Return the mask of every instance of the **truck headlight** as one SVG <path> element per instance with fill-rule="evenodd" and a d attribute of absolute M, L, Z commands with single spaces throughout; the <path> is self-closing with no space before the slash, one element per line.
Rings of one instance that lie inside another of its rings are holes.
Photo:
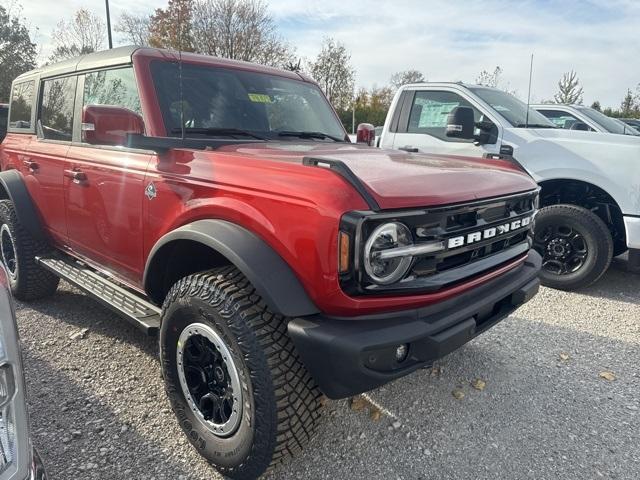
<path fill-rule="evenodd" d="M 410 267 L 413 259 L 411 255 L 404 255 L 402 249 L 408 248 L 413 245 L 412 235 L 408 227 L 398 222 L 390 222 L 378 226 L 371 234 L 365 243 L 364 256 L 364 265 L 366 273 L 376 283 L 383 285 L 391 284 L 401 280 Z"/>
<path fill-rule="evenodd" d="M 7 280 L 5 270 L 0 266 L 0 480 L 23 480 L 29 478 L 31 468 L 32 452 L 30 443 L 24 381 L 18 337 L 12 301 L 7 285 Z"/>

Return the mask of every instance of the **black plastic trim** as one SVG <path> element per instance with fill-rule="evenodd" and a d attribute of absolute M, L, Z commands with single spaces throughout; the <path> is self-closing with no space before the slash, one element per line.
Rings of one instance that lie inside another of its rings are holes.
<path fill-rule="evenodd" d="M 532 250 L 524 262 L 510 271 L 475 288 L 442 302 L 418 309 L 347 318 L 328 317 L 320 315 L 292 320 L 288 325 L 288 332 L 304 364 L 325 395 L 333 399 L 349 397 L 372 389 L 406 375 L 450 353 L 493 326 L 535 295 L 539 287 L 538 273 L 541 266 L 541 257 Z M 395 348 L 408 343 L 408 358 L 399 364 L 395 359 Z"/>
<path fill-rule="evenodd" d="M 27 189 L 21 174 L 16 170 L 7 170 L 0 173 L 0 184 L 13 204 L 19 221 L 36 240 L 43 241 L 47 239 L 38 213 Z"/>
<path fill-rule="evenodd" d="M 204 150 L 208 149 L 213 150 L 229 145 L 245 144 L 250 143 L 263 143 L 267 140 L 245 139 L 202 139 L 171 137 L 154 137 L 138 134 L 128 134 L 126 147 L 130 148 L 154 151 L 159 154 L 165 153 L 173 149 L 189 149 Z"/>
<path fill-rule="evenodd" d="M 366 202 L 369 208 L 373 211 L 380 211 L 380 206 L 355 173 L 342 161 L 334 159 L 327 159 L 319 157 L 304 157 L 301 164 L 308 166 L 322 167 L 322 165 L 328 166 L 330 170 L 334 171 L 340 175 L 355 188 Z"/>
<path fill-rule="evenodd" d="M 316 314 L 319 310 L 308 296 L 303 286 L 289 265 L 272 248 L 256 235 L 240 226 L 223 220 L 208 219 L 194 222 L 181 227 L 165 235 L 154 245 L 147 259 L 143 282 L 146 291 L 150 298 L 158 303 L 162 301 L 154 292 L 153 276 L 161 273 L 153 271 L 156 256 L 162 247 L 176 240 L 190 240 L 208 246 L 226 258 L 244 274 L 273 312 L 287 316 L 300 316 Z"/>

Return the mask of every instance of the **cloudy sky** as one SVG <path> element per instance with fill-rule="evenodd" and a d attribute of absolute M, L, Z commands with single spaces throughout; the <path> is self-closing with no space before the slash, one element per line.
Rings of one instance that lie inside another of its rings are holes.
<path fill-rule="evenodd" d="M 353 64 L 357 72 L 357 84 L 368 87 L 386 84 L 393 72 L 411 68 L 420 69 L 430 81 L 474 81 L 481 70 L 493 70 L 498 64 L 503 70 L 503 86 L 516 91 L 519 97 L 526 99 L 530 54 L 534 54 L 532 100 L 537 101 L 552 98 L 562 72 L 576 70 L 584 88 L 586 104 L 598 99 L 605 106 L 618 107 L 628 87 L 634 90 L 640 81 L 640 0 L 537 0 L 509 1 L 505 0 L 463 1 L 408 0 L 378 1 L 325 0 L 318 2 L 291 0 L 266 0 L 283 36 L 304 56 L 311 59 L 317 54 L 322 37 L 331 36 L 344 43 L 351 52 Z M 42 47 L 41 56 L 44 61 L 50 49 L 50 34 L 59 20 L 81 6 L 104 16 L 104 0 L 22 0 L 23 13 L 32 29 L 38 28 L 35 38 Z M 144 13 L 166 5 L 166 0 L 110 0 L 114 23 L 122 12 Z"/>

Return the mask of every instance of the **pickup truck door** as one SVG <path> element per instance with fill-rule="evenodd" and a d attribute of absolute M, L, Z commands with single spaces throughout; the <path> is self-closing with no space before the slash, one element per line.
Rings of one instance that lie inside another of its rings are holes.
<path fill-rule="evenodd" d="M 64 172 L 64 185 L 66 200 L 68 243 L 74 253 L 104 269 L 114 272 L 134 285 L 140 280 L 144 267 L 142 257 L 143 235 L 142 208 L 146 170 L 153 155 L 148 152 L 124 148 L 119 146 L 91 145 L 84 143 L 81 136 L 80 141 L 73 144 L 67 153 L 67 166 Z M 79 77 L 77 104 L 77 115 L 80 119 L 85 104 L 103 104 L 127 107 L 138 111 L 140 107 L 133 74 L 130 68 L 113 70 L 104 70 Z"/>
<path fill-rule="evenodd" d="M 470 140 L 446 137 L 446 127 L 448 114 L 457 106 L 465 106 L 473 108 L 476 122 L 488 119 L 487 115 L 457 92 L 440 89 L 436 90 L 407 90 L 405 100 L 397 103 L 402 110 L 398 119 L 397 129 L 392 141 L 392 148 L 413 152 L 460 155 L 465 156 L 481 156 L 488 153 L 499 153 L 500 147 L 500 140 L 499 136 L 501 129 L 496 126 L 491 142 L 485 145 L 477 146 Z"/>

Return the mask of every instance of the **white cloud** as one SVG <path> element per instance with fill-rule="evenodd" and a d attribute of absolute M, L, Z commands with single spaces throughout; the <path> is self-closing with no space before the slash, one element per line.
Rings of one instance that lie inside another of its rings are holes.
<path fill-rule="evenodd" d="M 288 40 L 297 47 L 300 54 L 309 58 L 316 56 L 322 36 L 332 36 L 345 43 L 351 52 L 359 85 L 385 84 L 393 72 L 410 68 L 420 69 L 430 80 L 455 81 L 473 81 L 481 70 L 501 65 L 505 82 L 522 97 L 526 97 L 530 54 L 535 54 L 532 98 L 536 100 L 551 98 L 562 72 L 575 69 L 584 87 L 586 104 L 598 99 L 603 105 L 618 106 L 627 88 L 634 88 L 640 82 L 638 28 L 640 24 L 640 2 L 632 0 L 550 2 L 546 0 L 462 2 L 405 0 L 372 2 L 328 0 L 316 3 L 293 0 L 271 0 L 270 9 Z M 82 6 L 104 16 L 104 2 L 100 0 L 30 0 L 24 3 L 24 14 L 32 26 L 39 28 L 38 42 L 43 44 L 43 57 L 50 51 L 50 34 L 58 21 Z M 166 4 L 166 0 L 110 0 L 113 21 L 124 11 L 141 13 Z"/>

